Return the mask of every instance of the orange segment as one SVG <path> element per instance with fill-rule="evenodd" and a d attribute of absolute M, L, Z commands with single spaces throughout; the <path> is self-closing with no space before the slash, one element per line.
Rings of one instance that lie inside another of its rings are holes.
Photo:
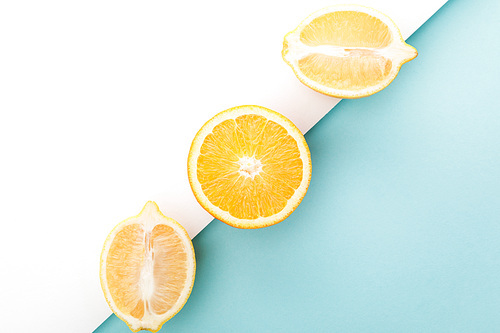
<path fill-rule="evenodd" d="M 151 311 L 157 314 L 163 314 L 173 307 L 181 296 L 186 279 L 187 281 L 188 268 L 186 264 L 188 261 L 187 252 L 183 250 L 183 241 L 173 228 L 167 225 L 156 225 L 151 234 L 150 248 L 154 254 L 154 268 L 153 266 L 155 291 L 152 295 L 150 301 L 150 307 Z"/>
<path fill-rule="evenodd" d="M 233 226 L 244 228 L 256 228 L 278 223 L 289 215 L 298 205 L 305 194 L 310 179 L 311 167 L 309 152 L 302 134 L 288 119 L 271 110 L 256 106 L 243 106 L 223 111 L 204 125 L 195 138 L 189 154 L 188 169 L 190 184 L 197 199 L 204 208 L 217 218 Z"/>
<path fill-rule="evenodd" d="M 298 66 L 303 74 L 309 79 L 314 81 L 328 88 L 344 90 L 359 90 L 363 89 L 367 86 L 374 86 L 383 81 L 389 74 L 392 67 L 392 61 L 370 51 L 364 51 L 355 50 L 346 52 L 349 54 L 345 57 L 337 57 L 314 53 L 306 56 L 299 60 Z"/>
<path fill-rule="evenodd" d="M 162 214 L 154 202 L 148 202 L 140 214 L 121 223 L 111 232 L 105 243 L 101 257 L 101 284 L 107 301 L 114 313 L 128 324 L 131 330 L 136 331 L 146 329 L 154 332 L 160 329 L 162 324 L 168 320 L 180 310 L 188 298 L 194 282 L 195 266 L 194 252 L 191 241 L 185 230 L 178 223 Z"/>
<path fill-rule="evenodd" d="M 300 33 L 300 39 L 304 44 L 312 46 L 327 45 L 336 45 L 346 47 L 356 47 L 379 48 L 388 46 L 392 40 L 392 34 L 387 25 L 378 18 L 364 12 L 344 10 L 345 11 L 338 11 L 328 12 L 313 19 Z"/>
<path fill-rule="evenodd" d="M 291 67 L 300 81 L 309 87 L 320 92 L 331 96 L 343 98 L 355 98 L 367 96 L 381 90 L 391 83 L 398 73 L 401 65 L 415 58 L 417 54 L 416 50 L 404 42 L 396 25 L 386 16 L 370 8 L 356 5 L 342 5 L 329 7 L 312 14 L 293 31 L 286 35 L 282 52 L 283 58 Z"/>
<path fill-rule="evenodd" d="M 140 287 L 138 282 L 144 262 L 145 245 L 141 236 L 144 234 L 142 227 L 138 224 L 133 224 L 125 227 L 116 234 L 114 242 L 111 245 L 106 262 L 106 275 L 109 289 L 116 307 L 122 312 L 128 315 L 139 316 L 137 307 L 144 303 L 140 295 Z"/>

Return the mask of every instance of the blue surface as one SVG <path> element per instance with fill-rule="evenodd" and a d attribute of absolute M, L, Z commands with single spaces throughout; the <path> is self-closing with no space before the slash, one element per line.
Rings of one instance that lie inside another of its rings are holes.
<path fill-rule="evenodd" d="M 160 332 L 500 332 L 500 109 L 499 105 L 500 51 L 498 40 L 500 8 L 498 0 L 451 0 L 407 41 L 419 50 L 419 56 L 403 67 L 398 77 L 389 87 L 373 96 L 358 100 L 344 100 L 306 135 L 312 153 L 313 171 L 311 186 L 303 202 L 292 216 L 278 225 L 258 230 L 238 230 L 215 220 L 194 239 L 198 268 L 194 289 L 188 302 L 178 315 L 164 325 Z M 111 315 L 95 332 L 131 332 L 120 320 Z"/>

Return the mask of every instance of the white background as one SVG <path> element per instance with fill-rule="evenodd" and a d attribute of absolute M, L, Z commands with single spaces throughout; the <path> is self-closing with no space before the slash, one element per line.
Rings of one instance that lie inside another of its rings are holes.
<path fill-rule="evenodd" d="M 0 2 L 0 195 L 1 237 L 0 313 L 3 331 L 68 332 L 88 332 L 94 329 L 111 313 L 102 295 L 98 275 L 100 250 L 107 234 L 121 220 L 138 213 L 147 200 L 157 200 L 165 214 L 174 218 L 186 227 L 192 237 L 213 219 L 194 201 L 187 181 L 186 160 L 192 138 L 204 122 L 220 111 L 236 105 L 255 104 L 265 106 L 285 114 L 305 132 L 339 101 L 317 93 L 302 85 L 281 58 L 282 38 L 309 14 L 328 5 L 353 1 L 280 1 L 258 0 L 247 3 L 222 0 L 185 2 L 149 1 L 33 1 L 17 0 Z M 435 12 L 446 0 L 361 0 L 356 2 L 371 6 L 389 14 L 407 37 Z"/>

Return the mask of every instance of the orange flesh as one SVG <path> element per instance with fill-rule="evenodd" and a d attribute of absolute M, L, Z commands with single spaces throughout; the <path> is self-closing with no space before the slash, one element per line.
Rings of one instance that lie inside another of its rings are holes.
<path fill-rule="evenodd" d="M 341 90 L 359 90 L 371 86 L 375 86 L 386 78 L 392 69 L 392 61 L 379 54 L 378 50 L 392 44 L 392 35 L 387 25 L 377 18 L 365 13 L 353 11 L 338 11 L 319 16 L 310 22 L 300 33 L 300 39 L 302 43 L 310 47 L 325 46 L 330 46 L 333 51 L 339 55 L 329 55 L 318 53 L 312 53 L 299 60 L 298 65 L 302 73 L 310 79 L 324 86 Z"/>
<path fill-rule="evenodd" d="M 233 119 L 228 119 L 215 126 L 211 134 L 207 135 L 201 147 L 197 163 L 197 177 L 204 193 L 211 203 L 235 217 L 242 219 L 252 219 L 274 215 L 283 209 L 301 183 L 303 174 L 303 165 L 297 143 L 282 126 L 259 115 L 244 115 Z M 248 165 L 243 162 L 248 161 Z"/>
<path fill-rule="evenodd" d="M 143 318 L 146 312 L 159 315 L 164 313 L 174 306 L 184 287 L 187 275 L 187 254 L 183 250 L 182 240 L 170 226 L 160 224 L 155 226 L 151 232 L 145 232 L 142 224 L 130 224 L 117 233 L 110 247 L 106 262 L 106 276 L 109 290 L 115 304 L 121 312 L 139 319 Z"/>
<path fill-rule="evenodd" d="M 358 90 L 366 88 L 368 86 L 374 86 L 385 79 L 390 72 L 392 67 L 392 61 L 373 52 L 369 51 L 362 52 L 354 51 L 347 51 L 351 55 L 344 57 L 337 57 L 318 54 L 311 54 L 299 60 L 299 67 L 304 74 L 310 79 L 326 87 L 344 90 Z"/>

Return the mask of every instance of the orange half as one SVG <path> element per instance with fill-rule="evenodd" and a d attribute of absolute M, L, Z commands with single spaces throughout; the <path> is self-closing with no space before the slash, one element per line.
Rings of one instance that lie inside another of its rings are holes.
<path fill-rule="evenodd" d="M 307 190 L 311 175 L 311 163 L 309 149 L 302 133 L 289 119 L 274 111 L 258 106 L 240 106 L 221 112 L 203 126 L 193 140 L 188 159 L 188 174 L 191 187 L 198 202 L 214 217 L 232 226 L 242 228 L 259 228 L 278 223 L 290 215 L 300 203 Z"/>

